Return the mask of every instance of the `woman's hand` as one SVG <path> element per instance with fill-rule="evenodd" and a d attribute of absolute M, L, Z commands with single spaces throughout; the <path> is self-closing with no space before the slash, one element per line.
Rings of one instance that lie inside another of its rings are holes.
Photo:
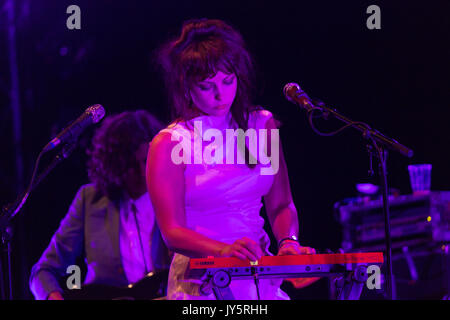
<path fill-rule="evenodd" d="M 220 257 L 236 257 L 243 260 L 257 261 L 263 256 L 263 252 L 258 243 L 251 239 L 247 237 L 243 237 L 243 238 L 236 240 L 233 244 L 225 246 L 220 252 Z"/>
<path fill-rule="evenodd" d="M 314 248 L 306 247 L 301 246 L 297 241 L 291 240 L 286 240 L 282 242 L 281 246 L 278 251 L 278 256 L 287 255 L 312 254 L 315 254 L 316 252 Z"/>

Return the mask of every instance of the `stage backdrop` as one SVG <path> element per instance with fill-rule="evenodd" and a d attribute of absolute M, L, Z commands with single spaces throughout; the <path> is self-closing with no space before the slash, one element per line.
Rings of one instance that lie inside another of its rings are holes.
<path fill-rule="evenodd" d="M 176 35 L 184 20 L 203 17 L 223 19 L 241 31 L 258 64 L 258 93 L 257 102 L 273 112 L 283 124 L 280 132 L 289 172 L 292 191 L 300 216 L 300 239 L 303 244 L 323 250 L 338 250 L 341 240 L 341 230 L 333 215 L 333 203 L 356 195 L 355 183 L 364 182 L 378 184 L 378 175 L 368 178 L 369 158 L 365 148 L 366 144 L 357 131 L 348 130 L 334 137 L 322 137 L 315 134 L 308 125 L 305 112 L 284 99 L 282 89 L 287 82 L 297 82 L 313 98 L 318 98 L 352 119 L 363 121 L 414 150 L 415 155 L 411 160 L 390 151 L 388 159 L 389 185 L 404 194 L 411 193 L 407 165 L 413 163 L 433 163 L 432 190 L 450 190 L 449 116 L 450 78 L 450 18 L 450 2 L 442 0 L 430 1 L 354 1 L 347 3 L 336 1 L 294 1 L 290 3 L 253 1 L 81 1 L 77 0 L 43 1 L 15 1 L 15 26 L 20 107 L 21 141 L 14 141 L 10 93 L 13 65 L 10 59 L 10 26 L 5 11 L 0 13 L 0 46 L 1 164 L 0 181 L 2 205 L 12 201 L 30 178 L 32 168 L 40 149 L 71 121 L 75 119 L 90 105 L 98 103 L 104 106 L 108 115 L 131 109 L 147 109 L 167 123 L 170 119 L 161 79 L 152 66 L 150 53 L 165 40 Z M 72 155 L 55 169 L 30 197 L 19 216 L 14 220 L 15 230 L 13 260 L 15 298 L 31 299 L 27 283 L 30 270 L 50 241 L 78 188 L 87 182 L 85 149 L 89 144 L 93 131 L 91 127 L 82 136 L 78 147 Z M 290 291 L 293 297 L 327 298 L 326 282 L 320 281 L 302 292 Z M 68 30 L 66 9 L 71 5 L 78 5 L 81 13 L 80 29 Z M 367 8 L 375 3 L 381 10 L 381 29 L 369 29 Z M 340 123 L 320 121 L 317 125 L 324 131 L 336 129 Z M 42 159 L 42 167 L 48 163 L 49 157 Z M 22 179 L 19 171 L 22 162 Z"/>

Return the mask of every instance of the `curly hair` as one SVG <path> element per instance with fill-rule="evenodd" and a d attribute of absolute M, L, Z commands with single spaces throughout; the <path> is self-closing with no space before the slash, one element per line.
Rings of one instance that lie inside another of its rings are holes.
<path fill-rule="evenodd" d="M 89 179 L 101 193 L 113 199 L 118 199 L 122 194 L 126 178 L 131 169 L 137 169 L 139 165 L 135 155 L 140 146 L 144 143 L 149 143 L 153 138 L 163 127 L 160 121 L 145 110 L 139 110 L 135 111 L 128 111 L 107 117 L 96 131 L 92 140 L 92 146 L 86 151 L 89 157 L 87 165 Z"/>

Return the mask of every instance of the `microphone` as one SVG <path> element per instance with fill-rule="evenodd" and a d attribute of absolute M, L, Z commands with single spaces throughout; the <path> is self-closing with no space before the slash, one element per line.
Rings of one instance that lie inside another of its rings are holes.
<path fill-rule="evenodd" d="M 73 122 L 60 133 L 44 147 L 43 152 L 46 152 L 53 149 L 62 143 L 74 140 L 90 125 L 99 122 L 103 118 L 105 114 L 105 109 L 99 104 L 88 107 L 82 115 L 78 119 Z"/>
<path fill-rule="evenodd" d="M 311 102 L 311 100 L 308 96 L 300 87 L 297 83 L 289 83 L 284 86 L 283 91 L 284 95 L 288 101 L 292 102 L 305 109 L 309 112 L 310 111 L 314 108 L 318 108 Z"/>

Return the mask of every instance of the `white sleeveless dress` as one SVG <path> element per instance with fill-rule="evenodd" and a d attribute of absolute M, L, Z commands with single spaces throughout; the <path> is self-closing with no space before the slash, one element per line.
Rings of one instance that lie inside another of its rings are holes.
<path fill-rule="evenodd" d="M 185 176 L 185 210 L 187 227 L 210 238 L 230 244 L 245 236 L 259 243 L 267 255 L 272 255 L 268 250 L 271 241 L 263 228 L 264 220 L 260 215 L 260 210 L 262 206 L 262 197 L 268 193 L 274 181 L 274 174 L 261 174 L 261 167 L 271 171 L 270 164 L 264 165 L 259 163 L 252 169 L 245 164 L 239 164 L 235 158 L 232 164 L 226 163 L 227 152 L 230 160 L 230 148 L 225 148 L 226 129 L 234 129 L 238 126 L 231 121 L 231 114 L 222 117 L 208 116 L 200 116 L 188 121 L 170 125 L 162 132 L 169 132 L 178 140 L 183 141 L 185 147 L 191 146 L 190 164 L 186 163 Z M 205 295 L 201 293 L 200 288 L 201 281 L 197 279 L 189 279 L 187 273 L 189 262 L 189 257 L 176 253 L 171 264 L 168 282 L 168 299 L 197 299 L 202 300 L 215 299 L 214 294 Z M 259 286 L 260 297 L 264 300 L 289 299 L 288 295 L 279 288 L 283 279 L 261 279 Z M 251 280 L 232 280 L 229 286 L 236 300 L 254 300 L 258 298 L 255 283 Z M 249 128 L 258 129 L 265 129 L 266 121 L 273 116 L 268 110 L 259 110 L 251 113 L 249 121 Z M 194 144 L 194 140 L 199 138 L 209 129 L 219 129 L 223 135 L 223 143 L 214 139 L 204 141 L 201 149 Z M 222 145 L 222 161 L 212 163 L 203 159 L 205 148 L 212 148 L 216 151 Z M 236 148 L 233 153 L 236 158 L 239 153 Z"/>

